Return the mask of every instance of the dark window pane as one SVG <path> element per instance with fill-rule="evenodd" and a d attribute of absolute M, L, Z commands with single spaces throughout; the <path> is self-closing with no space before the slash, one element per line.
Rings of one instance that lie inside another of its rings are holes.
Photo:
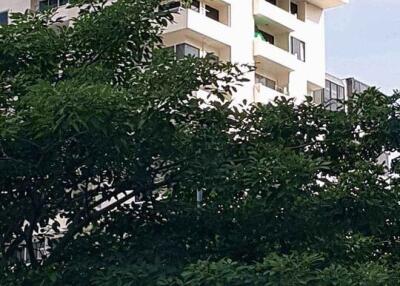
<path fill-rule="evenodd" d="M 276 5 L 276 0 L 265 0 L 268 2 L 274 5 Z"/>
<path fill-rule="evenodd" d="M 177 59 L 181 59 L 186 56 L 190 56 L 199 57 L 200 55 L 200 50 L 197 48 L 188 44 L 180 44 L 176 46 L 176 57 Z"/>
<path fill-rule="evenodd" d="M 49 0 L 48 2 L 50 7 L 53 8 L 58 6 L 58 0 Z"/>
<path fill-rule="evenodd" d="M 7 25 L 8 23 L 8 11 L 2 11 L 4 12 L 0 12 L 0 25 Z"/>
<path fill-rule="evenodd" d="M 214 20 L 219 21 L 219 11 L 216 9 L 208 5 L 206 5 L 206 16 Z"/>
<path fill-rule="evenodd" d="M 43 11 L 49 7 L 49 4 L 47 0 L 43 0 L 39 2 L 39 11 Z"/>
<path fill-rule="evenodd" d="M 325 80 L 325 87 L 326 89 L 330 89 L 330 84 L 332 83 L 328 80 Z"/>
<path fill-rule="evenodd" d="M 290 10 L 291 14 L 296 15 L 298 14 L 298 5 L 295 3 L 291 2 L 290 5 Z"/>
<path fill-rule="evenodd" d="M 201 11 L 200 10 L 200 2 L 197 0 L 193 0 L 191 4 L 191 9 L 197 12 Z"/>
<path fill-rule="evenodd" d="M 298 60 L 305 61 L 305 43 L 296 38 L 292 37 L 291 40 L 291 53 L 296 56 Z"/>
<path fill-rule="evenodd" d="M 256 26 L 256 37 L 258 37 L 262 39 L 262 40 L 271 44 L 275 44 L 275 37 L 273 35 L 269 34 L 266 32 L 259 30 Z"/>
<path fill-rule="evenodd" d="M 159 9 L 162 11 L 166 11 L 177 12 L 179 9 L 181 5 L 180 1 L 172 1 L 174 2 L 170 2 L 162 5 L 161 4 Z"/>

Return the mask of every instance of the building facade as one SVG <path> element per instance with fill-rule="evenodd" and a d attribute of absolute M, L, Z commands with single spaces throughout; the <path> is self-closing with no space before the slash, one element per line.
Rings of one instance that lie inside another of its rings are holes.
<path fill-rule="evenodd" d="M 241 101 L 245 99 L 249 102 L 266 102 L 279 95 L 288 95 L 301 100 L 306 95 L 311 95 L 316 91 L 325 87 L 325 39 L 324 10 L 346 4 L 350 0 L 193 0 L 190 7 L 184 7 L 179 0 L 167 0 L 162 3 L 164 9 L 171 9 L 175 14 L 175 21 L 168 26 L 163 37 L 165 46 L 173 48 L 177 53 L 201 56 L 211 52 L 220 60 L 243 64 L 250 64 L 256 66 L 256 71 L 248 75 L 250 82 L 246 83 L 234 96 L 234 100 Z M 0 23 L 6 24 L 7 15 L 11 12 L 21 12 L 27 9 L 41 9 L 46 6 L 56 7 L 66 4 L 69 0 L 0 0 Z M 74 12 L 63 10 L 67 15 Z"/>
<path fill-rule="evenodd" d="M 314 102 L 317 104 L 322 104 L 328 109 L 332 111 L 340 111 L 345 109 L 343 102 L 349 99 L 355 94 L 361 93 L 368 89 L 370 86 L 354 78 L 341 79 L 333 75 L 326 73 L 325 80 L 325 87 L 314 92 L 313 94 Z"/>
<path fill-rule="evenodd" d="M 349 0 L 239 0 L 199 0 L 193 1 L 190 7 L 183 7 L 179 1 L 170 0 L 164 2 L 165 8 L 176 12 L 175 21 L 169 25 L 164 35 L 164 44 L 169 47 L 174 47 L 176 51 L 184 54 L 201 55 L 208 53 L 212 53 L 220 59 L 237 63 L 253 64 L 257 70 L 247 77 L 251 80 L 235 94 L 234 100 L 242 101 L 244 98 L 248 101 L 267 102 L 279 95 L 289 95 L 301 100 L 306 95 L 311 95 L 316 91 L 325 87 L 325 39 L 324 10 L 346 4 Z"/>

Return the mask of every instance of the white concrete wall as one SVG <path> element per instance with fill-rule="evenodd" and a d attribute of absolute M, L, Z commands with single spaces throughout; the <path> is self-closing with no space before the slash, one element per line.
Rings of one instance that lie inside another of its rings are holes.
<path fill-rule="evenodd" d="M 231 17 L 231 26 L 233 38 L 232 37 L 231 57 L 231 61 L 235 63 L 255 65 L 253 50 L 254 28 L 254 21 L 252 0 L 230 0 L 225 2 L 230 3 Z M 250 73 L 247 77 L 251 80 L 243 86 L 234 97 L 234 102 L 240 103 L 245 99 L 250 102 L 254 101 L 254 95 L 255 73 Z"/>
<path fill-rule="evenodd" d="M 8 11 L 11 13 L 21 12 L 25 12 L 26 9 L 31 9 L 32 7 L 32 0 L 0 0 L 0 12 L 9 10 Z"/>

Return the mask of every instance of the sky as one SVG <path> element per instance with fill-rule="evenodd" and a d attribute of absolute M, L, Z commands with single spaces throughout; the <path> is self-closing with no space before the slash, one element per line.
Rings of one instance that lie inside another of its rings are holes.
<path fill-rule="evenodd" d="M 349 4 L 337 8 L 331 9 L 326 12 L 326 37 L 327 71 L 332 74 L 341 78 L 353 77 L 367 84 L 378 87 L 385 93 L 391 94 L 394 89 L 400 89 L 400 0 L 350 0 Z"/>

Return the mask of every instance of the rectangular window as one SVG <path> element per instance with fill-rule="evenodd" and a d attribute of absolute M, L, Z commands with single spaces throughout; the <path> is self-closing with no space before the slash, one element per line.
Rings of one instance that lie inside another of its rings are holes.
<path fill-rule="evenodd" d="M 206 16 L 216 21 L 219 21 L 219 11 L 216 9 L 208 5 L 205 6 L 206 10 Z"/>
<path fill-rule="evenodd" d="M 54 8 L 58 6 L 58 0 L 48 0 L 48 6 L 52 8 Z"/>
<path fill-rule="evenodd" d="M 187 56 L 199 57 L 200 55 L 200 49 L 188 44 L 180 44 L 176 46 L 176 57 L 177 59 L 181 59 Z"/>
<path fill-rule="evenodd" d="M 47 9 L 49 9 L 56 8 L 60 6 L 65 5 L 70 1 L 68 0 L 40 0 L 39 3 L 39 11 L 43 11 Z"/>
<path fill-rule="evenodd" d="M 339 100 L 343 100 L 345 99 L 344 96 L 344 88 L 345 87 L 339 86 L 338 91 L 338 98 Z"/>
<path fill-rule="evenodd" d="M 344 105 L 342 101 L 344 101 L 345 98 L 345 94 L 344 87 L 332 82 L 328 80 L 326 80 L 325 89 L 324 88 L 323 98 L 323 102 L 327 109 L 333 111 L 339 111 L 344 109 Z"/>
<path fill-rule="evenodd" d="M 198 12 L 200 12 L 200 2 L 198 0 L 194 0 L 191 2 L 191 6 L 190 8 L 195 11 Z"/>
<path fill-rule="evenodd" d="M 326 79 L 325 85 L 324 96 L 323 100 L 324 104 L 326 104 L 330 102 L 331 98 L 331 82 L 327 80 Z"/>
<path fill-rule="evenodd" d="M 8 25 L 8 11 L 2 11 L 4 12 L 0 12 L 0 25 Z"/>
<path fill-rule="evenodd" d="M 181 2 L 179 1 L 172 1 L 165 4 L 159 6 L 159 10 L 163 11 L 178 12 L 181 6 Z"/>
<path fill-rule="evenodd" d="M 274 5 L 276 5 L 276 3 L 277 5 L 276 0 L 265 0 L 268 2 Z"/>
<path fill-rule="evenodd" d="M 48 2 L 47 0 L 43 0 L 39 2 L 39 11 L 43 11 L 47 9 L 48 9 Z"/>
<path fill-rule="evenodd" d="M 305 43 L 302 41 L 294 37 L 291 37 L 291 53 L 294 55 L 296 55 L 297 59 L 302 61 L 305 62 Z"/>
<path fill-rule="evenodd" d="M 257 34 L 258 32 L 260 37 L 261 38 L 265 41 L 269 43 L 274 45 L 274 36 L 261 30 L 257 30 Z"/>
<path fill-rule="evenodd" d="M 276 83 L 275 81 L 261 75 L 257 74 L 256 75 L 255 80 L 256 84 L 258 83 L 267 87 L 275 90 L 276 88 Z"/>
<path fill-rule="evenodd" d="M 340 86 L 338 86 L 338 109 L 339 111 L 343 110 L 344 106 L 344 99 L 345 101 L 344 94 L 344 87 Z"/>
<path fill-rule="evenodd" d="M 332 99 L 336 100 L 338 97 L 338 85 L 333 83 L 331 83 L 331 99 Z"/>
<path fill-rule="evenodd" d="M 298 5 L 296 3 L 292 2 L 290 4 L 290 10 L 291 14 L 296 15 L 298 15 Z"/>
<path fill-rule="evenodd" d="M 320 89 L 322 90 L 318 90 L 313 93 L 314 103 L 318 105 L 322 104 L 323 100 L 323 97 L 324 89 Z"/>

